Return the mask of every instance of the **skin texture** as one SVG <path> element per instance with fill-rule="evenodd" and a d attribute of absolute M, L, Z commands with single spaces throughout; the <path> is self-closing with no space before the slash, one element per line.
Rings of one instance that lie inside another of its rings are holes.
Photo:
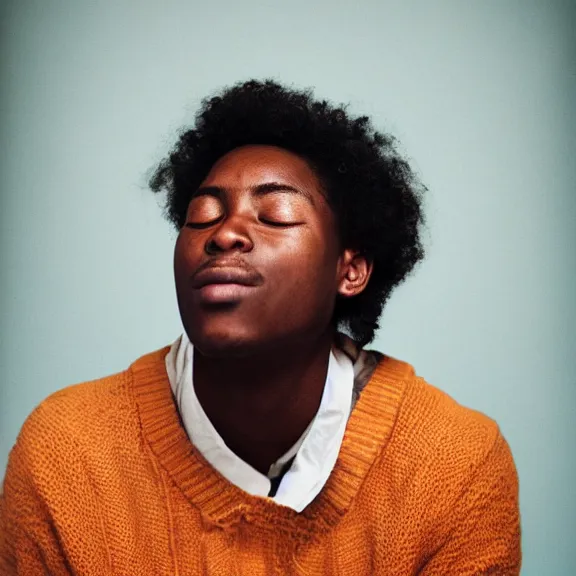
<path fill-rule="evenodd" d="M 177 298 L 184 327 L 195 348 L 194 379 L 196 393 L 206 413 L 225 442 L 237 455 L 262 472 L 267 473 L 269 466 L 296 442 L 318 410 L 327 372 L 329 353 L 335 329 L 332 319 L 336 297 L 352 298 L 365 288 L 371 273 L 371 264 L 359 254 L 340 245 L 334 215 L 325 198 L 317 176 L 305 160 L 286 150 L 270 146 L 245 146 L 231 151 L 216 162 L 190 201 L 185 224 L 181 229 L 175 247 L 174 263 Z"/>

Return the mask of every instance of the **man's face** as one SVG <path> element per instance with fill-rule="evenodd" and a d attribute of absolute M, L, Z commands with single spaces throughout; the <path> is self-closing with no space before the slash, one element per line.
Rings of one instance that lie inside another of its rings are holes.
<path fill-rule="evenodd" d="M 211 356 L 240 356 L 263 351 L 324 333 L 329 326 L 342 273 L 341 257 L 334 214 L 324 198 L 318 178 L 305 160 L 286 150 L 270 146 L 246 146 L 232 151 L 218 160 L 190 201 L 186 221 L 176 241 L 174 264 L 178 303 L 184 327 L 192 343 L 203 354 Z"/>

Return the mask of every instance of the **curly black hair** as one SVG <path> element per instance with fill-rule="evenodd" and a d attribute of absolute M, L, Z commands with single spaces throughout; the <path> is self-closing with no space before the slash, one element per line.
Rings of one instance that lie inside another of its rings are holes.
<path fill-rule="evenodd" d="M 384 305 L 393 289 L 403 281 L 425 254 L 421 240 L 421 227 L 424 222 L 422 196 L 426 188 L 421 185 L 408 163 L 397 151 L 394 138 L 375 130 L 367 116 L 354 117 L 348 113 L 345 106 L 336 107 L 324 100 L 315 100 L 311 91 L 292 90 L 271 80 L 261 81 L 251 80 L 225 89 L 216 96 L 203 100 L 193 128 L 182 131 L 178 141 L 168 157 L 160 163 L 149 184 L 154 192 L 167 191 L 165 215 L 179 229 L 184 225 L 189 199 L 204 179 L 215 162 L 229 151 L 244 145 L 274 145 L 295 153 L 307 160 L 319 177 L 328 201 L 336 215 L 341 243 L 344 247 L 357 250 L 373 262 L 373 273 L 364 291 L 353 298 L 337 300 L 334 315 L 336 325 L 347 332 L 361 347 L 373 340 Z"/>

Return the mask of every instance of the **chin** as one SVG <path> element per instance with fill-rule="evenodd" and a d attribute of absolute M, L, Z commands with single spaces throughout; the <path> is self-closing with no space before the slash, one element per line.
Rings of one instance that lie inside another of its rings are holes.
<path fill-rule="evenodd" d="M 257 338 L 250 337 L 245 330 L 241 331 L 234 331 L 229 328 L 225 330 L 187 330 L 188 336 L 195 349 L 199 351 L 203 356 L 214 358 L 239 358 L 248 356 L 262 350 L 262 342 Z"/>

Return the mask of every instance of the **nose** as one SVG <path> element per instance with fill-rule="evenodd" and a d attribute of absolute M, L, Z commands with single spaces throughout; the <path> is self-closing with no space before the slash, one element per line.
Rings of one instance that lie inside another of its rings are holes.
<path fill-rule="evenodd" d="M 246 226 L 236 217 L 230 217 L 224 219 L 207 240 L 205 246 L 206 253 L 210 255 L 234 251 L 243 252 L 250 252 L 253 248 L 253 242 Z"/>

